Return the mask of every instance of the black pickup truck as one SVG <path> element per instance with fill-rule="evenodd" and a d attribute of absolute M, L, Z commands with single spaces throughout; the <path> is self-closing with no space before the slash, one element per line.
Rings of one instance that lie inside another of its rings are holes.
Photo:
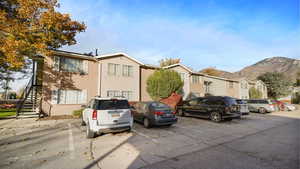
<path fill-rule="evenodd" d="M 225 119 L 231 120 L 234 118 L 240 118 L 241 115 L 239 111 L 239 107 L 235 99 L 230 97 L 224 96 L 210 96 L 206 97 L 199 97 L 191 99 L 192 100 L 183 101 L 182 104 L 177 106 L 177 111 L 178 115 L 183 116 L 188 115 L 201 117 L 206 118 L 208 118 L 215 122 L 219 122 Z"/>

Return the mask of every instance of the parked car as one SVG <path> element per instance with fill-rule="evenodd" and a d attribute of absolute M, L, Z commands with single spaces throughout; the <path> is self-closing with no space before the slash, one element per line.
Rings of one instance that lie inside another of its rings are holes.
<path fill-rule="evenodd" d="M 110 132 L 117 132 L 126 130 L 130 131 L 132 127 L 133 123 L 133 119 L 131 111 L 130 106 L 127 100 L 123 98 L 108 98 L 94 97 L 90 101 L 83 111 L 82 116 L 82 125 L 86 125 L 86 134 L 88 138 L 93 138 L 96 134 L 100 134 Z"/>
<path fill-rule="evenodd" d="M 284 102 L 276 100 L 275 101 L 274 99 L 273 104 L 274 102 L 277 107 L 277 110 L 282 111 L 286 110 L 285 109 L 285 105 Z"/>
<path fill-rule="evenodd" d="M 132 110 L 133 112 L 133 116 L 135 121 L 143 123 L 144 127 L 148 128 L 152 126 L 171 125 L 177 122 L 177 117 L 175 116 L 175 112 L 167 105 L 163 103 L 154 101 L 149 101 L 151 102 L 139 102 L 135 104 L 134 105 Z"/>
<path fill-rule="evenodd" d="M 250 99 L 248 100 L 247 101 L 248 107 L 250 112 L 254 112 L 263 113 L 261 114 L 273 112 L 276 110 L 274 105 L 270 100 L 264 99 Z"/>
<path fill-rule="evenodd" d="M 182 116 L 189 115 L 196 116 L 204 118 L 208 118 L 215 122 L 219 122 L 225 119 L 227 119 L 231 120 L 234 118 L 240 118 L 241 116 L 238 109 L 238 105 L 235 99 L 230 97 L 224 96 L 209 96 L 205 97 L 200 97 L 185 101 L 184 101 L 182 105 L 177 106 L 177 110 L 179 115 Z"/>
<path fill-rule="evenodd" d="M 284 110 L 288 111 L 292 111 L 296 110 L 296 107 L 294 105 L 287 103 L 283 103 L 284 105 Z"/>
<path fill-rule="evenodd" d="M 236 99 L 236 101 L 239 107 L 239 111 L 241 114 L 242 115 L 249 115 L 249 111 L 247 101 L 245 100 L 240 99 Z"/>

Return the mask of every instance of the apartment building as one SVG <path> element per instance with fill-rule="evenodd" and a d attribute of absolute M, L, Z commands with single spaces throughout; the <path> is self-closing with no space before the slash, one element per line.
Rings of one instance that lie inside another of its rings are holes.
<path fill-rule="evenodd" d="M 98 87 L 98 95 L 102 97 L 107 97 L 122 96 L 126 98 L 130 101 L 140 101 L 141 99 L 140 92 L 141 70 L 142 63 L 124 53 L 114 53 L 116 54 L 103 55 L 96 57 L 98 61 L 98 83 L 97 81 Z"/>
<path fill-rule="evenodd" d="M 42 100 L 40 109 L 45 113 L 49 115 L 54 115 L 71 114 L 75 110 L 80 109 L 82 104 L 86 104 L 88 100 L 92 97 L 96 95 L 97 91 L 97 80 L 99 75 L 98 68 L 98 61 L 93 57 L 77 53 L 72 52 L 60 51 L 54 51 L 52 56 L 44 56 L 42 69 Z"/>
<path fill-rule="evenodd" d="M 75 110 L 81 109 L 81 105 L 86 104 L 92 97 L 96 96 L 107 97 L 122 96 L 126 98 L 130 101 L 150 101 L 152 100 L 147 91 L 147 78 L 157 70 L 161 68 L 159 67 L 145 64 L 124 53 L 119 53 L 97 56 L 96 57 L 73 52 L 61 51 L 54 51 L 52 56 L 43 56 L 35 67 L 36 72 L 34 79 L 36 86 L 41 86 L 41 102 L 39 108 L 41 111 L 49 115 L 55 115 L 70 114 Z M 252 86 L 263 92 L 263 97 L 267 98 L 266 92 L 267 92 L 265 84 L 261 81 L 252 82 L 244 78 L 236 80 L 206 75 L 192 70 L 192 69 L 180 63 L 163 67 L 167 69 L 173 70 L 179 73 L 184 83 L 182 95 L 184 99 L 208 95 L 228 96 L 245 99 L 249 99 L 249 88 Z"/>

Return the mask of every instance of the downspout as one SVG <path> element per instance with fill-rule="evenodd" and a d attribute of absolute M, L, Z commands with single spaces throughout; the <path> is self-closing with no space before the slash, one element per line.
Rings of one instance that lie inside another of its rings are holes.
<path fill-rule="evenodd" d="M 141 83 L 142 73 L 141 74 L 142 69 L 140 65 L 139 67 L 139 101 L 141 101 L 142 93 L 141 89 L 141 85 L 142 81 Z"/>

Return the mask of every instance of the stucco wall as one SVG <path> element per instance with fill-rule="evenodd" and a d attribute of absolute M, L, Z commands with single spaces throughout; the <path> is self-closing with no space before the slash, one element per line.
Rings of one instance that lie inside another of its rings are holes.
<path fill-rule="evenodd" d="M 180 66 L 178 66 L 170 68 L 170 70 L 173 70 L 179 73 L 183 73 L 184 75 L 184 79 L 183 94 L 183 99 L 186 99 L 190 92 L 190 75 L 189 71 L 188 71 Z"/>
<path fill-rule="evenodd" d="M 51 104 L 51 96 L 52 90 L 63 89 L 83 90 L 87 90 L 87 102 L 93 97 L 97 95 L 98 63 L 95 61 L 86 60 L 88 63 L 88 74 L 84 75 L 77 73 L 60 72 L 53 70 L 53 64 L 54 62 L 52 57 L 45 56 L 43 70 L 43 87 L 42 94 L 43 92 L 42 111 L 48 114 L 55 115 L 68 114 L 72 114 L 73 110 L 81 109 L 80 108 L 81 105 L 77 104 Z"/>
<path fill-rule="evenodd" d="M 230 81 L 225 82 L 227 83 L 227 96 L 233 97 L 235 98 L 239 98 L 239 83 L 234 81 L 232 81 L 233 87 L 232 89 L 230 86 Z"/>
<path fill-rule="evenodd" d="M 141 68 L 141 101 L 152 101 L 151 97 L 150 96 L 147 91 L 147 80 L 151 74 L 152 75 L 154 73 L 155 69 L 147 68 Z"/>
<path fill-rule="evenodd" d="M 139 101 L 139 93 L 140 69 L 140 65 L 124 56 L 121 56 L 117 57 L 107 58 L 99 61 L 100 67 L 100 89 L 101 93 L 99 94 L 103 97 L 107 97 L 107 91 L 109 90 L 128 91 L 132 91 L 132 99 L 129 101 Z M 108 64 L 110 63 L 117 64 L 121 64 L 121 70 L 120 74 L 116 76 L 110 75 L 108 75 Z M 132 77 L 128 77 L 122 76 L 122 65 L 126 65 L 130 65 L 133 66 L 133 75 Z"/>
<path fill-rule="evenodd" d="M 203 76 L 199 75 L 192 75 L 190 78 L 190 92 L 194 93 L 198 93 L 201 95 L 199 96 L 204 96 L 205 92 L 204 91 L 204 83 Z M 199 78 L 199 83 L 193 83 L 192 80 L 192 76 L 198 76 Z"/>
<path fill-rule="evenodd" d="M 211 82 L 210 87 L 210 94 L 217 96 L 225 96 L 229 95 L 227 93 L 227 85 L 226 83 L 227 81 L 211 77 L 205 77 L 207 76 L 203 77 L 204 79 L 204 81 L 209 81 Z"/>

